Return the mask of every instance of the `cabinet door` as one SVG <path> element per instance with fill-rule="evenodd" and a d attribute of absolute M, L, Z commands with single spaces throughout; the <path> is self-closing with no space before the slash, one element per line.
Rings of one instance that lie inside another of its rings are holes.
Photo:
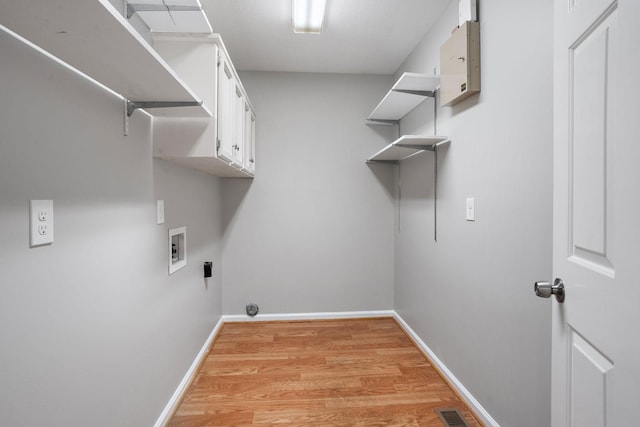
<path fill-rule="evenodd" d="M 233 78 L 233 74 L 229 64 L 225 57 L 221 54 L 218 66 L 218 75 L 217 126 L 217 156 L 229 162 L 234 161 L 233 121 L 234 113 L 233 108 L 233 104 L 235 96 L 235 82 Z"/>
<path fill-rule="evenodd" d="M 244 155 L 244 133 L 245 129 L 244 122 L 244 109 L 245 101 L 241 89 L 238 85 L 234 85 L 235 89 L 233 96 L 233 125 L 234 129 L 233 134 L 233 150 L 234 148 L 233 157 L 234 162 L 240 169 L 243 165 Z"/>
<path fill-rule="evenodd" d="M 244 119 L 245 131 L 245 149 L 244 170 L 252 174 L 255 172 L 255 116 L 248 103 L 245 103 Z"/>

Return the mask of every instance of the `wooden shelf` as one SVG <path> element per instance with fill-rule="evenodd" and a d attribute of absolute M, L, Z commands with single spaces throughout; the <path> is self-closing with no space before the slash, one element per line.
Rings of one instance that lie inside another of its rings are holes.
<path fill-rule="evenodd" d="M 396 122 L 422 102 L 428 97 L 432 97 L 439 84 L 439 77 L 416 73 L 404 73 L 367 118 L 368 122 L 374 124 L 392 124 Z"/>
<path fill-rule="evenodd" d="M 370 157 L 366 162 L 394 163 L 407 158 L 424 151 L 434 151 L 437 144 L 444 142 L 449 139 L 445 136 L 404 135 Z"/>
<path fill-rule="evenodd" d="M 0 24 L 127 99 L 136 102 L 181 102 L 198 103 L 202 100 L 189 88 L 108 0 L 23 0 L 0 2 Z M 204 105 L 191 107 L 155 108 L 150 112 L 155 115 L 172 116 L 211 117 L 211 113 Z"/>

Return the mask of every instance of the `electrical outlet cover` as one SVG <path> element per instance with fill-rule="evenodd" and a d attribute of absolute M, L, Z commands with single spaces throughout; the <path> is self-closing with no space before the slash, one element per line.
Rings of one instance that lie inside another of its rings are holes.
<path fill-rule="evenodd" d="M 53 222 L 54 218 L 53 211 L 53 200 L 30 200 L 30 246 L 33 247 L 52 244 L 54 239 L 54 229 Z"/>

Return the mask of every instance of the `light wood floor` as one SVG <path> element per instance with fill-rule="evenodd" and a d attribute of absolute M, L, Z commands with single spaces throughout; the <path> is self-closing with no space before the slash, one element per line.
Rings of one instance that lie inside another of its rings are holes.
<path fill-rule="evenodd" d="M 225 324 L 169 425 L 173 427 L 213 426 L 443 426 L 433 409 L 458 408 L 470 426 L 481 426 L 392 318 L 347 320 L 233 323 Z"/>

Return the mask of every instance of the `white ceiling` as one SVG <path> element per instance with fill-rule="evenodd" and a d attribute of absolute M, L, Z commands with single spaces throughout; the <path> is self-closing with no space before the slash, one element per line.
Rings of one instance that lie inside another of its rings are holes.
<path fill-rule="evenodd" d="M 327 10 L 322 34 L 294 34 L 291 25 L 291 0 L 200 0 L 215 33 L 220 33 L 236 68 L 241 70 L 348 73 L 365 74 L 393 74 L 426 33 L 448 5 L 450 0 L 327 0 Z"/>

